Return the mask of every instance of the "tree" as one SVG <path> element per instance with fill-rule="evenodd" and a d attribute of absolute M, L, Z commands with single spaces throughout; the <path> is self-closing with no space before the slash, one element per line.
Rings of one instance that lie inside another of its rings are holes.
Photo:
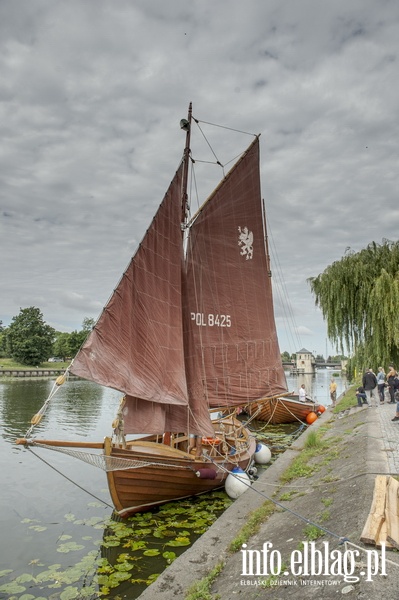
<path fill-rule="evenodd" d="M 67 356 L 70 356 L 70 352 L 69 343 L 70 334 L 62 332 L 55 332 L 55 339 L 52 352 L 54 356 L 61 357 L 65 360 Z"/>
<path fill-rule="evenodd" d="M 291 360 L 291 355 L 286 351 L 285 351 L 281 354 L 281 358 L 283 362 L 290 362 Z"/>
<path fill-rule="evenodd" d="M 29 366 L 36 366 L 48 358 L 52 351 L 55 330 L 44 322 L 42 314 L 38 308 L 32 307 L 21 309 L 19 315 L 13 318 L 11 323 L 5 332 L 7 353 L 16 361 Z"/>
<path fill-rule="evenodd" d="M 6 334 L 5 336 L 6 328 L 2 325 L 2 321 L 0 321 L 0 357 L 5 357 L 6 355 Z"/>
<path fill-rule="evenodd" d="M 75 356 L 93 328 L 95 323 L 94 319 L 86 317 L 83 321 L 81 331 L 76 331 L 76 330 L 69 334 L 68 343 L 68 354 L 71 356 Z"/>
<path fill-rule="evenodd" d="M 93 328 L 95 324 L 95 320 L 92 318 L 85 317 L 82 323 L 82 330 L 88 334 Z"/>
<path fill-rule="evenodd" d="M 364 249 L 356 253 L 348 249 L 344 257 L 326 268 L 324 272 L 308 281 L 315 298 L 316 305 L 320 307 L 327 324 L 327 334 L 331 341 L 340 347 L 342 354 L 346 345 L 349 353 L 354 353 L 353 362 L 359 368 L 386 366 L 392 362 L 399 364 L 399 242 L 383 241 L 382 245 L 372 242 Z"/>

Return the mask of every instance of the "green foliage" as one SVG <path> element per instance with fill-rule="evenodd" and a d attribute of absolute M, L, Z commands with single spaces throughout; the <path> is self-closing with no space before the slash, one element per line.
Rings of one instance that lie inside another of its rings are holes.
<path fill-rule="evenodd" d="M 61 357 L 65 362 L 76 355 L 92 329 L 95 323 L 94 319 L 86 317 L 83 321 L 81 330 L 69 333 L 56 331 L 48 325 L 44 324 L 39 308 L 32 307 L 28 309 L 21 309 L 20 315 L 13 317 L 12 324 L 6 329 L 0 320 L 0 357 L 13 358 L 18 366 L 38 366 L 44 362 L 51 356 Z M 36 324 L 35 332 L 29 328 Z"/>
<path fill-rule="evenodd" d="M 267 500 L 264 504 L 250 514 L 245 524 L 241 529 L 235 539 L 231 543 L 229 547 L 229 552 L 236 552 L 241 549 L 243 543 L 247 542 L 249 538 L 257 533 L 262 525 L 276 509 L 275 504 L 271 501 Z"/>
<path fill-rule="evenodd" d="M 44 322 L 42 314 L 38 308 L 31 307 L 29 308 L 21 309 L 19 315 L 13 318 L 11 323 L 4 334 L 6 338 L 5 343 L 8 355 L 23 365 L 36 366 L 49 357 L 51 353 L 55 330 Z"/>
<path fill-rule="evenodd" d="M 323 444 L 323 443 L 318 433 L 314 431 L 310 431 L 308 437 L 306 438 L 305 445 L 304 443 L 305 448 L 320 448 Z"/>
<path fill-rule="evenodd" d="M 87 331 L 81 330 L 83 331 L 74 331 L 69 334 L 67 348 L 68 346 L 68 355 L 75 356 L 82 345 L 86 339 L 87 335 Z"/>
<path fill-rule="evenodd" d="M 218 594 L 215 595 L 210 592 L 210 588 L 213 582 L 219 574 L 224 568 L 224 563 L 218 563 L 214 569 L 205 577 L 201 580 L 196 582 L 188 591 L 185 597 L 185 600 L 216 600 L 220 599 L 220 595 Z"/>
<path fill-rule="evenodd" d="M 304 530 L 304 537 L 309 541 L 314 541 L 319 538 L 323 536 L 326 532 L 316 526 L 317 525 L 308 524 Z"/>
<path fill-rule="evenodd" d="M 399 360 L 399 242 L 385 241 L 380 245 L 373 242 L 364 249 L 356 253 L 349 250 L 342 259 L 327 267 L 324 272 L 308 281 L 315 298 L 316 305 L 320 307 L 327 324 L 327 334 L 331 341 L 340 346 L 342 351 L 347 347 L 350 353 L 355 353 L 354 358 L 357 368 L 362 370 L 371 366 L 376 370 L 379 365 L 387 365 L 391 362 L 398 364 Z"/>
<path fill-rule="evenodd" d="M 69 340 L 70 334 L 62 332 L 55 332 L 55 340 L 53 345 L 52 354 L 57 357 L 62 357 L 65 361 L 65 357 L 66 357 L 71 355 L 69 345 Z"/>

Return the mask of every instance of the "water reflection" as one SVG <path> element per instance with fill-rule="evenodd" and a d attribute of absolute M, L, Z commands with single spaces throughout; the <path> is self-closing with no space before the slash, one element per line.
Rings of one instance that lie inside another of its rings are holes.
<path fill-rule="evenodd" d="M 72 439 L 97 433 L 102 436 L 111 432 L 111 425 L 120 397 L 120 393 L 102 387 L 87 381 L 71 380 L 59 388 L 48 406 L 45 416 L 42 421 L 35 429 L 35 436 L 42 437 L 51 435 L 60 438 Z M 38 380 L 28 381 L 24 379 L 0 381 L 0 409 L 1 421 L 0 434 L 8 441 L 13 441 L 18 437 L 22 437 L 30 427 L 32 416 L 38 412 L 48 397 L 54 384 L 52 380 Z"/>

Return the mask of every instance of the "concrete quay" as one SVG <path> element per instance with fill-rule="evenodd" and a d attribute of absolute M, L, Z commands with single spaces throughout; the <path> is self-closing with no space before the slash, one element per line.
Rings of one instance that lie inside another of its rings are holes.
<path fill-rule="evenodd" d="M 385 403 L 376 407 L 354 407 L 335 416 L 329 409 L 296 440 L 293 445 L 276 460 L 243 495 L 234 502 L 201 538 L 171 565 L 139 596 L 139 600 L 152 600 L 155 596 L 167 600 L 185 600 L 191 585 L 207 576 L 218 565 L 224 565 L 212 583 L 208 599 L 283 600 L 293 598 L 327 600 L 345 595 L 348 599 L 367 600 L 377 597 L 381 600 L 397 600 L 399 592 L 399 554 L 395 551 L 381 551 L 372 546 L 367 547 L 359 540 L 371 508 L 376 474 L 399 474 L 399 421 L 392 422 L 397 406 Z M 269 498 L 278 503 L 278 508 L 261 526 L 259 531 L 247 541 L 247 550 L 262 551 L 264 543 L 273 543 L 272 549 L 281 557 L 285 568 L 295 552 L 304 547 L 307 527 L 319 526 L 324 530 L 324 535 L 315 541 L 315 548 L 337 552 L 343 558 L 346 551 L 357 552 L 351 571 L 356 581 L 350 581 L 343 571 L 337 574 L 331 570 L 317 575 L 293 575 L 291 569 L 276 577 L 243 576 L 243 562 L 244 550 L 232 553 L 227 549 L 251 514 Z M 323 439 L 330 442 L 327 448 L 315 459 L 317 467 L 312 475 L 294 480 L 282 486 L 280 476 L 302 450 L 310 433 L 321 428 Z M 372 575 L 369 568 L 373 559 L 375 569 Z"/>

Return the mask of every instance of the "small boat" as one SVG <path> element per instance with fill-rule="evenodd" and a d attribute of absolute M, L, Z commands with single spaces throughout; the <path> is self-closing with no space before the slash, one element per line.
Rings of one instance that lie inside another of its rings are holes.
<path fill-rule="evenodd" d="M 284 424 L 299 421 L 304 422 L 309 414 L 313 412 L 317 414 L 321 406 L 310 399 L 306 401 L 300 401 L 298 395 L 291 394 L 290 396 L 286 395 L 267 399 L 259 403 L 254 403 L 246 407 L 245 410 L 253 419 L 274 425 L 279 424 Z"/>
<path fill-rule="evenodd" d="M 197 212 L 191 216 L 188 195 L 188 175 L 195 162 L 190 145 L 192 124 L 201 122 L 193 118 L 191 103 L 187 118 L 180 121 L 186 140 L 182 160 L 142 241 L 87 339 L 57 385 L 61 384 L 71 374 L 120 391 L 123 395 L 111 435 L 101 442 L 76 442 L 64 440 L 41 440 L 32 438 L 32 430 L 43 416 L 45 408 L 32 418 L 32 427 L 18 443 L 39 445 L 64 451 L 106 470 L 110 494 L 117 512 L 124 517 L 170 501 L 196 495 L 222 487 L 233 469 L 248 471 L 253 463 L 256 443 L 246 427 L 234 416 L 234 408 L 286 392 L 286 384 L 275 327 L 264 209 L 260 188 L 259 136 L 255 134 L 249 146 Z M 216 412 L 228 410 L 229 415 L 211 419 L 212 409 Z M 87 453 L 89 448 L 102 450 L 100 454 Z"/>

